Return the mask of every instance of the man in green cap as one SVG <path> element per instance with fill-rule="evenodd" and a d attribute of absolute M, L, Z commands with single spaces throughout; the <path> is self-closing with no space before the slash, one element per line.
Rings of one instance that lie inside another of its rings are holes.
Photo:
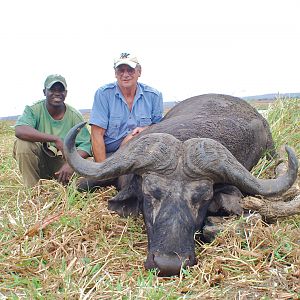
<path fill-rule="evenodd" d="M 27 187 L 31 187 L 37 184 L 40 179 L 50 179 L 55 178 L 63 184 L 67 184 L 74 172 L 73 170 L 64 159 L 63 154 L 63 140 L 70 129 L 75 125 L 83 121 L 83 117 L 77 110 L 65 103 L 65 99 L 67 95 L 67 86 L 65 78 L 57 74 L 47 76 L 44 85 L 44 94 L 46 98 L 37 102 L 30 106 L 26 106 L 24 112 L 18 119 L 15 126 L 15 135 L 17 138 L 14 145 L 13 156 L 17 160 L 24 183 Z M 91 150 L 90 135 L 87 128 L 83 128 L 78 135 L 76 142 L 77 150 L 81 157 L 86 158 L 91 156 Z"/>

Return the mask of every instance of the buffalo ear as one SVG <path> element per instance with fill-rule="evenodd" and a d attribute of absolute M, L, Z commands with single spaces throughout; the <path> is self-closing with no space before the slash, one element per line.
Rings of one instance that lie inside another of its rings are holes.
<path fill-rule="evenodd" d="M 223 216 L 230 215 L 237 215 L 239 216 L 243 214 L 243 210 L 241 204 L 241 196 L 236 195 L 232 195 L 220 192 L 216 194 L 213 198 L 212 202 L 209 207 L 208 210 L 211 214 Z"/>
<path fill-rule="evenodd" d="M 208 209 L 208 212 L 213 215 L 218 215 L 222 216 L 227 215 L 241 215 L 243 214 L 243 210 L 241 204 L 241 200 L 243 196 L 243 195 L 240 190 L 236 187 L 232 185 L 216 185 L 214 188 L 214 196 L 210 205 Z"/>
<path fill-rule="evenodd" d="M 140 211 L 140 207 L 139 203 L 138 198 L 134 196 L 129 198 L 127 194 L 124 199 L 121 190 L 117 195 L 108 201 L 108 209 L 113 211 L 117 213 L 119 216 L 123 217 L 127 217 L 131 216 L 132 217 L 136 217 L 139 215 Z"/>

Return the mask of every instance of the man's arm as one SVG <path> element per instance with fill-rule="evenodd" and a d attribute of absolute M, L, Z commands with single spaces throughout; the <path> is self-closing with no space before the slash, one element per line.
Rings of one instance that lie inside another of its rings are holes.
<path fill-rule="evenodd" d="M 104 140 L 104 136 L 106 129 L 103 128 L 95 125 L 91 125 L 91 136 L 93 155 L 94 155 L 94 159 L 96 162 L 100 162 L 106 159 L 106 150 Z"/>
<path fill-rule="evenodd" d="M 58 150 L 63 151 L 63 141 L 57 136 L 41 132 L 30 126 L 24 125 L 20 125 L 15 127 L 15 136 L 20 139 L 23 140 L 31 142 L 42 142 L 40 143 L 47 142 L 54 142 Z"/>

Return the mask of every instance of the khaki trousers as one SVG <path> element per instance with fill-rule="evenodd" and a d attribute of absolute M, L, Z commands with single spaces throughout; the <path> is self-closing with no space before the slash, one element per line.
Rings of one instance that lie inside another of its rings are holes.
<path fill-rule="evenodd" d="M 62 156 L 49 155 L 45 150 L 42 143 L 36 142 L 30 142 L 19 139 L 16 139 L 13 150 L 13 156 L 16 160 L 18 164 L 21 174 L 23 178 L 24 185 L 28 187 L 32 187 L 38 183 L 39 179 L 52 179 L 56 176 L 54 173 L 58 171 L 62 166 L 65 162 Z"/>

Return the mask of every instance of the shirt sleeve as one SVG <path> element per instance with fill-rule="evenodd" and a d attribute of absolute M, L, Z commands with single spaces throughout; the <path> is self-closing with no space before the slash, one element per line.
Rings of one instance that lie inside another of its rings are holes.
<path fill-rule="evenodd" d="M 95 94 L 92 108 L 90 118 L 90 125 L 94 125 L 107 129 L 108 125 L 109 117 L 109 112 L 108 103 L 106 98 L 102 90 L 98 89 Z"/>
<path fill-rule="evenodd" d="M 29 126 L 35 128 L 37 127 L 37 120 L 33 111 L 31 107 L 27 105 L 26 104 L 23 114 L 19 116 L 16 122 L 15 126 L 20 126 L 24 125 Z"/>
<path fill-rule="evenodd" d="M 153 106 L 152 115 L 152 123 L 154 124 L 160 122 L 162 118 L 163 114 L 163 100 L 162 93 L 159 92 L 158 96 L 156 97 L 155 98 Z"/>

